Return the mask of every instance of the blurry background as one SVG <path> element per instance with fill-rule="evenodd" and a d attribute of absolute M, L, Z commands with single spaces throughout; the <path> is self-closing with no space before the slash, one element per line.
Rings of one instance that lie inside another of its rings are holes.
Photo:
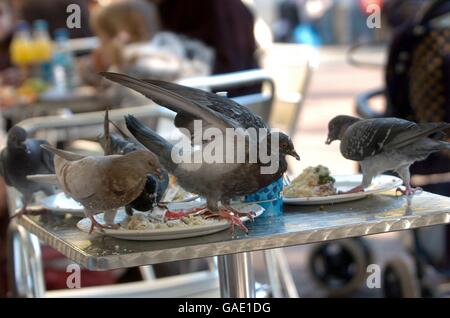
<path fill-rule="evenodd" d="M 40 0 L 0 0 L 0 96 L 2 141 L 9 127 L 27 118 L 51 115 L 70 116 L 77 113 L 103 110 L 107 104 L 113 108 L 137 106 L 156 107 L 140 96 L 101 80 L 97 73 L 106 69 L 136 76 L 193 83 L 192 79 L 262 68 L 275 80 L 275 96 L 267 120 L 275 127 L 289 132 L 302 158 L 300 164 L 291 162 L 290 174 L 297 175 L 307 166 L 323 164 L 335 174 L 357 173 L 358 166 L 339 155 L 338 143 L 325 147 L 328 121 L 337 114 L 357 114 L 356 101 L 358 96 L 386 84 L 388 57 L 397 75 L 401 66 L 394 58 L 398 55 L 405 60 L 414 55 L 413 38 L 402 41 L 399 54 L 389 50 L 392 39 L 402 38 L 418 25 L 423 26 L 434 18 L 448 15 L 448 1 L 406 0 L 124 0 Z M 327 296 L 327 288 L 318 288 L 308 271 L 308 254 L 313 246 L 287 248 L 288 257 L 301 296 Z M 395 255 L 410 255 L 397 233 L 366 238 L 379 264 Z M 439 59 L 437 65 L 448 72 L 447 56 L 450 52 L 449 36 L 445 33 L 435 33 L 432 39 L 443 45 L 430 59 Z M 226 88 L 230 97 L 248 95 L 268 91 L 267 85 L 253 83 L 244 87 Z M 380 94 L 369 101 L 371 109 L 382 114 L 394 98 Z M 383 296 L 380 290 L 368 290 L 360 286 L 348 292 L 349 296 Z M 93 284 L 113 282 L 123 273 L 103 274 L 92 280 Z M 58 271 L 47 271 L 48 287 L 58 287 Z M 2 232 L 6 230 L 7 214 L 4 196 L 0 200 L 3 212 Z M 381 28 L 368 28 L 368 22 L 378 18 Z M 65 11 L 70 4 L 77 4 L 76 11 Z M 5 262 L 4 247 L 1 247 L 3 270 Z M 68 22 L 79 23 L 79 27 L 69 28 Z M 417 18 L 425 9 L 429 14 Z M 381 10 L 379 16 L 373 8 Z M 3 273 L 4 292 L 6 278 Z M 222 91 L 220 85 L 214 91 Z M 444 116 L 438 120 L 449 120 Z"/>

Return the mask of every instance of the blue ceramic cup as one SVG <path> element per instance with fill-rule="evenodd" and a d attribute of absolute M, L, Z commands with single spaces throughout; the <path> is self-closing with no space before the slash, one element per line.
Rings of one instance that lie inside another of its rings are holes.
<path fill-rule="evenodd" d="M 282 197 L 283 183 L 283 178 L 279 178 L 279 179 L 265 187 L 254 193 L 244 197 L 244 202 L 249 203 L 254 202 L 261 206 L 265 209 L 263 213 L 260 217 L 275 217 L 283 215 L 283 201 Z M 258 202 L 262 200 L 264 202 Z"/>

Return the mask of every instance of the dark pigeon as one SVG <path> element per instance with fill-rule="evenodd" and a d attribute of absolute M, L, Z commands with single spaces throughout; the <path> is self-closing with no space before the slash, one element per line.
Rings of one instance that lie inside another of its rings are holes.
<path fill-rule="evenodd" d="M 262 164 L 260 158 L 255 162 L 249 162 L 249 147 L 245 148 L 245 163 L 212 163 L 202 162 L 201 164 L 184 162 L 180 163 L 174 162 L 172 155 L 173 145 L 130 115 L 126 117 L 127 127 L 139 142 L 157 155 L 161 163 L 169 173 L 175 175 L 180 186 L 189 192 L 196 193 L 205 197 L 207 201 L 207 210 L 214 214 L 219 214 L 223 217 L 230 218 L 232 222 L 246 229 L 235 215 L 238 211 L 233 210 L 230 206 L 230 201 L 233 197 L 251 194 L 268 185 L 281 177 L 287 169 L 286 155 L 291 155 L 299 159 L 291 140 L 287 135 L 277 132 L 272 132 L 265 122 L 245 107 L 227 98 L 197 89 L 187 87 L 172 83 L 154 80 L 141 80 L 121 74 L 111 73 L 101 73 L 105 78 L 123 85 L 141 93 L 155 102 L 177 113 L 175 123 L 176 127 L 187 129 L 191 135 L 192 140 L 199 140 L 206 146 L 211 140 L 204 140 L 199 135 L 207 128 L 213 127 L 225 133 L 226 129 L 251 128 L 261 129 L 264 134 L 258 134 L 257 139 L 251 137 L 246 139 L 250 144 L 259 145 L 266 141 L 269 147 L 274 137 L 279 143 L 278 155 L 276 159 L 278 168 L 275 172 L 266 174 L 261 173 Z M 202 121 L 203 131 L 193 131 L 195 119 Z M 222 213 L 224 209 L 219 209 L 219 201 L 226 209 L 226 215 Z"/>
<path fill-rule="evenodd" d="M 25 212 L 27 206 L 30 202 L 34 193 L 39 191 L 43 191 L 49 195 L 54 193 L 54 187 L 48 184 L 32 181 L 27 179 L 27 175 L 44 174 L 54 174 L 53 155 L 41 149 L 40 145 L 49 143 L 45 142 L 47 141 L 27 138 L 27 134 L 25 130 L 18 126 L 14 126 L 9 131 L 7 137 L 7 144 L 0 154 L 0 173 L 3 177 L 7 185 L 16 188 L 22 195 L 22 201 L 23 203 L 21 213 Z"/>
<path fill-rule="evenodd" d="M 359 162 L 363 173 L 363 180 L 361 185 L 348 192 L 355 192 L 362 191 L 370 185 L 374 177 L 387 171 L 395 171 L 402 179 L 406 188 L 405 190 L 397 189 L 406 195 L 413 194 L 419 190 L 411 187 L 409 167 L 415 162 L 424 160 L 432 153 L 450 148 L 450 143 L 444 140 L 445 135 L 444 130 L 449 129 L 450 123 L 416 123 L 402 119 L 394 118 L 361 119 L 350 116 L 341 115 L 334 118 L 329 122 L 327 144 L 335 140 L 341 140 L 340 151 L 345 158 Z"/>
<path fill-rule="evenodd" d="M 123 155 L 138 150 L 144 150 L 145 148 L 137 142 L 129 137 L 115 124 L 109 120 L 109 112 L 107 108 L 105 113 L 104 132 L 99 138 L 99 142 L 104 151 L 105 155 L 115 154 L 119 154 Z M 169 184 L 169 178 L 168 174 L 165 170 L 161 170 L 160 178 L 150 174 L 149 174 L 144 188 L 141 194 L 133 201 L 129 204 L 125 206 L 125 210 L 128 215 L 133 215 L 133 209 L 140 211 L 151 211 L 155 204 L 160 202 Z M 113 124 L 119 134 L 110 134 L 109 124 Z"/>

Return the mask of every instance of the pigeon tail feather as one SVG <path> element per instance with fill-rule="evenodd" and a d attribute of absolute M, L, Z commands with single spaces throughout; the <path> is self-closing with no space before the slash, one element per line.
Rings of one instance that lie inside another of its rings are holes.
<path fill-rule="evenodd" d="M 27 178 L 28 180 L 41 183 L 45 183 L 59 186 L 59 182 L 57 178 L 56 174 L 39 174 L 35 175 L 28 175 Z"/>
<path fill-rule="evenodd" d="M 41 147 L 46 150 L 68 161 L 76 161 L 85 158 L 85 156 L 71 152 L 66 151 L 59 149 L 58 149 L 47 144 L 42 144 Z"/>
<path fill-rule="evenodd" d="M 406 146 L 421 138 L 425 137 L 429 137 L 429 136 L 441 131 L 448 129 L 450 129 L 450 124 L 448 123 L 442 123 L 436 124 L 432 123 L 434 124 L 418 124 L 420 128 L 414 133 L 412 134 L 408 134 L 407 137 L 396 141 L 389 145 L 389 147 L 396 148 L 401 148 Z"/>
<path fill-rule="evenodd" d="M 173 145 L 168 142 L 152 130 L 145 126 L 140 122 L 132 115 L 125 116 L 126 125 L 128 129 L 139 142 L 152 152 L 157 155 L 160 160 L 161 164 L 170 172 L 174 172 L 176 165 L 173 161 L 171 155 Z"/>
<path fill-rule="evenodd" d="M 106 155 L 110 155 L 112 154 L 110 137 L 109 122 L 110 122 L 109 117 L 109 106 L 106 106 L 104 120 L 104 132 L 103 136 L 105 141 L 105 145 L 104 154 Z"/>
<path fill-rule="evenodd" d="M 131 138 L 117 125 L 114 121 L 109 120 L 109 123 L 111 123 L 119 133 L 123 139 L 127 139 Z"/>

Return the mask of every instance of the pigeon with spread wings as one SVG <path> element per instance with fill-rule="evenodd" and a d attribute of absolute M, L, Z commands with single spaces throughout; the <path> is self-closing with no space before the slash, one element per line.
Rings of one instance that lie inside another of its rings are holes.
<path fill-rule="evenodd" d="M 170 143 L 130 115 L 126 119 L 127 127 L 137 140 L 158 156 L 160 162 L 168 172 L 176 176 L 178 182 L 185 190 L 204 196 L 207 201 L 207 210 L 214 215 L 219 215 L 246 229 L 237 216 L 238 212 L 230 206 L 230 201 L 233 197 L 247 195 L 255 192 L 280 178 L 287 169 L 286 154 L 299 159 L 291 140 L 286 134 L 270 130 L 266 123 L 248 109 L 227 98 L 208 92 L 172 83 L 154 80 L 142 80 L 121 74 L 113 73 L 101 73 L 105 78 L 123 85 L 141 93 L 158 104 L 176 112 L 175 125 L 189 133 L 195 144 L 201 143 L 204 147 L 198 150 L 192 149 L 193 154 L 191 158 L 195 156 L 196 152 L 200 152 L 200 158 L 205 158 L 205 152 L 208 146 L 217 141 L 218 134 L 211 138 L 203 138 L 209 128 L 213 128 L 215 132 L 220 131 L 223 137 L 232 130 L 238 136 L 242 137 L 245 142 L 243 153 L 244 160 L 224 160 L 231 151 L 235 152 L 241 144 L 236 142 L 227 148 L 223 142 L 223 148 L 217 147 L 218 151 L 223 150 L 221 160 L 196 162 L 185 160 L 175 160 L 174 155 L 178 150 Z M 252 146 L 258 147 L 257 156 L 252 160 Z M 264 161 L 262 149 L 271 149 L 265 152 L 271 159 Z M 201 125 L 201 130 L 195 128 L 197 119 Z M 245 134 L 246 130 L 253 129 L 254 134 Z M 223 208 L 219 208 L 219 202 L 223 204 Z"/>

